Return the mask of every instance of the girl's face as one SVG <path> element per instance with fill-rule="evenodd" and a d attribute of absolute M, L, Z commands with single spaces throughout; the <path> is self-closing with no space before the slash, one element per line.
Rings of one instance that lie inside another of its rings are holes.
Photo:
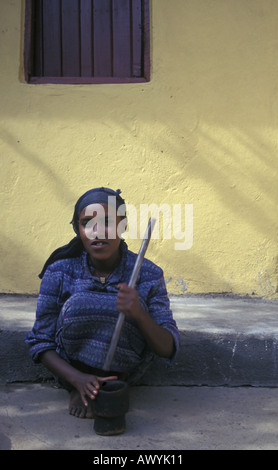
<path fill-rule="evenodd" d="M 79 232 L 84 248 L 89 254 L 92 260 L 97 262 L 106 261 L 111 261 L 112 264 L 117 259 L 119 254 L 120 236 L 124 231 L 119 224 L 123 222 L 122 218 L 112 211 L 109 212 L 107 204 L 91 204 L 83 209 L 79 218 Z"/>

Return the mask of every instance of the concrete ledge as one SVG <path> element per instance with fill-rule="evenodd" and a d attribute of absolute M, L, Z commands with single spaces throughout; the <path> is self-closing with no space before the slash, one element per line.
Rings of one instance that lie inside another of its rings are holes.
<path fill-rule="evenodd" d="M 181 349 L 173 366 L 169 367 L 160 359 L 156 360 L 141 381 L 139 385 L 216 386 L 278 386 L 278 354 L 277 350 L 278 330 L 278 301 L 267 301 L 260 299 L 241 298 L 229 296 L 209 296 L 198 296 L 171 297 L 171 304 L 174 316 L 181 332 Z M 40 382 L 52 377 L 41 365 L 34 365 L 28 355 L 28 350 L 24 342 L 24 336 L 32 327 L 35 317 L 36 297 L 26 296 L 0 295 L 0 382 L 12 383 L 17 382 Z"/>

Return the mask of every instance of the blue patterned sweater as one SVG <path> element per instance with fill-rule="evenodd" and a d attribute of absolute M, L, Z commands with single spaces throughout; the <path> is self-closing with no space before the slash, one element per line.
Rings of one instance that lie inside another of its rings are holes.
<path fill-rule="evenodd" d="M 75 258 L 56 261 L 48 267 L 43 277 L 38 298 L 35 323 L 31 332 L 26 335 L 25 340 L 29 347 L 30 355 L 35 362 L 39 362 L 39 354 L 47 350 L 56 350 L 64 359 L 69 361 L 76 359 L 95 367 L 101 368 L 104 362 L 118 316 L 116 301 L 118 291 L 117 286 L 120 282 L 129 282 L 136 258 L 136 254 L 128 250 L 127 245 L 123 241 L 121 261 L 104 284 L 94 275 L 86 252 Z M 168 362 L 172 362 L 179 348 L 179 331 L 171 312 L 162 269 L 147 259 L 144 259 L 135 285 L 142 305 L 159 325 L 170 331 L 174 339 L 175 351 L 172 358 Z M 111 369 L 120 371 L 131 370 L 142 363 L 146 358 L 146 354 L 154 356 L 149 349 L 141 333 L 133 320 L 126 317 Z"/>

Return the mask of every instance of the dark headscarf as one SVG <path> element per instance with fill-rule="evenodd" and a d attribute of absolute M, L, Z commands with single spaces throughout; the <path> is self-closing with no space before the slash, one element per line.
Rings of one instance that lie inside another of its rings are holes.
<path fill-rule="evenodd" d="M 115 191 L 104 187 L 92 189 L 83 194 L 78 200 L 75 205 L 73 216 L 71 223 L 76 234 L 76 236 L 66 245 L 60 247 L 53 252 L 47 260 L 39 276 L 41 280 L 48 266 L 58 260 L 79 257 L 83 249 L 83 245 L 79 233 L 78 223 L 80 214 L 84 208 L 91 204 L 108 204 L 108 197 L 114 196 L 116 211 L 120 206 L 124 205 L 124 214 L 125 212 L 125 201 L 120 195 L 121 191 L 119 189 Z"/>

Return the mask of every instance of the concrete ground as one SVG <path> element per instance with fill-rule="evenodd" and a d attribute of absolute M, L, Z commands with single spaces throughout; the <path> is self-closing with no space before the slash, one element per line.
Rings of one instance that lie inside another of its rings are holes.
<path fill-rule="evenodd" d="M 68 393 L 61 389 L 55 389 L 46 384 L 13 384 L 0 389 L 0 450 L 70 450 L 111 451 L 120 450 L 123 455 L 125 450 L 147 451 L 164 451 L 168 454 L 178 450 L 278 450 L 278 388 L 229 387 L 147 387 L 143 386 L 134 388 L 130 391 L 130 408 L 126 416 L 126 430 L 124 434 L 106 437 L 97 435 L 94 430 L 94 421 L 72 417 L 67 412 Z"/>
<path fill-rule="evenodd" d="M 37 298 L 20 296 L 0 296 L 0 450 L 75 450 L 108 451 L 147 450 L 156 451 L 229 449 L 254 450 L 278 449 L 278 356 L 277 348 L 278 328 L 277 301 L 266 301 L 261 299 L 239 298 L 228 296 L 205 296 L 173 297 L 171 301 L 172 309 L 181 333 L 181 350 L 171 369 L 160 361 L 154 364 L 140 385 L 130 390 L 130 409 L 126 416 L 126 432 L 120 436 L 107 437 L 97 436 L 94 430 L 93 420 L 83 420 L 70 416 L 67 411 L 68 393 L 64 390 L 54 388 L 48 374 L 39 366 L 34 366 L 31 362 L 24 344 L 25 334 L 33 325 Z"/>

